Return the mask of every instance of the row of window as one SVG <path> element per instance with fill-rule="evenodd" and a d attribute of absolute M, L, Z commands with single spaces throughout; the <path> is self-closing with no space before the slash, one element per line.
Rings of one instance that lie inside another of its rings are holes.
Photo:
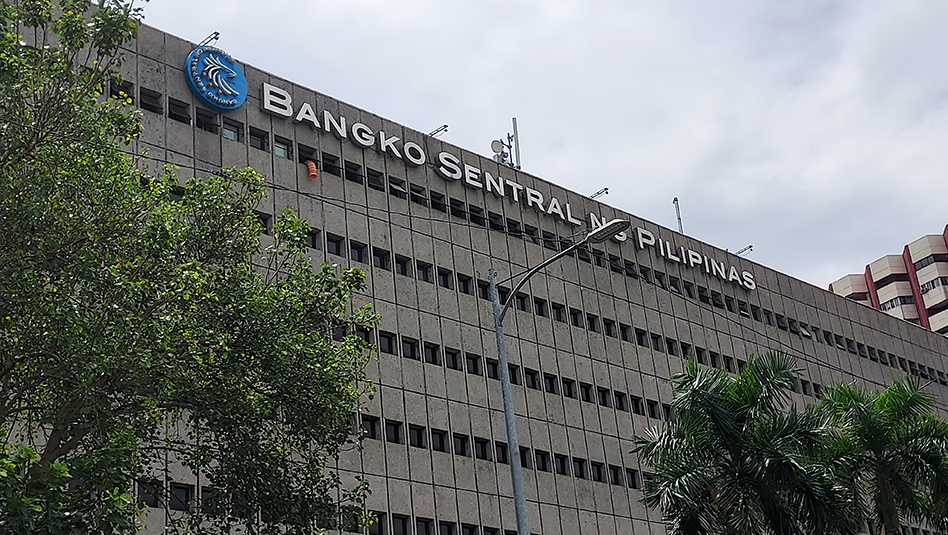
<path fill-rule="evenodd" d="M 915 302 L 913 296 L 898 296 L 885 302 L 880 304 L 880 309 L 883 311 L 888 311 L 901 306 L 906 305 L 913 305 Z"/>
<path fill-rule="evenodd" d="M 440 521 L 436 523 L 434 519 L 421 517 L 414 517 L 414 531 L 412 531 L 412 517 L 408 515 L 394 514 L 389 515 L 378 511 L 371 511 L 377 520 L 364 531 L 369 535 L 428 535 L 502 535 L 517 535 L 516 530 L 502 530 L 498 528 L 464 523 L 460 523 L 460 531 L 458 531 L 458 523 L 447 521 Z M 359 528 L 354 527 L 345 531 L 356 533 L 363 532 Z M 391 532 L 388 531 L 389 517 L 391 521 Z"/>
<path fill-rule="evenodd" d="M 943 373 L 895 356 L 880 350 L 870 350 L 863 344 L 781 314 L 666 273 L 646 267 L 596 249 L 578 249 L 575 254 L 580 259 L 634 279 L 641 279 L 679 296 L 697 300 L 703 303 L 806 338 L 829 345 L 892 367 L 900 367 L 905 371 L 938 381 L 947 386 Z M 587 314 L 584 320 L 581 310 L 570 308 L 568 319 L 565 305 L 554 303 L 547 309 L 547 302 L 540 298 L 534 298 L 533 312 L 544 317 L 551 313 L 554 319 L 581 327 L 584 321 L 588 329 L 615 337 L 622 336 L 623 325 L 608 319 L 602 319 L 601 328 L 599 320 L 595 315 Z M 509 232 L 539 245 L 538 229 L 508 219 L 506 229 L 499 214 L 489 212 L 488 220 L 497 222 L 490 229 Z M 542 245 L 552 250 L 568 247 L 572 241 L 542 231 Z M 396 255 L 395 272 L 412 277 L 410 258 Z M 433 283 L 432 264 L 419 261 L 418 279 Z M 457 289 L 463 293 L 472 294 L 471 276 L 457 274 Z M 451 271 L 444 268 L 437 268 L 439 286 L 453 288 Z M 529 296 L 519 292 L 514 298 L 514 305 L 521 311 L 530 311 Z M 329 251 L 345 257 L 345 239 L 335 235 Z M 427 205 L 426 189 L 411 185 L 412 199 L 421 204 Z M 373 265 L 391 270 L 387 251 L 379 250 L 378 258 L 373 257 Z M 476 280 L 479 297 L 489 300 L 489 284 L 483 280 Z M 461 200 L 451 199 L 451 204 L 459 209 L 451 211 L 454 216 L 465 217 Z M 444 195 L 439 194 L 437 207 L 432 199 L 432 206 L 445 212 Z M 378 181 L 377 188 L 384 191 L 383 174 L 373 170 Z M 509 288 L 498 287 L 500 297 L 504 302 L 509 296 Z M 356 247 L 363 250 L 352 253 L 358 258 L 366 258 L 365 247 L 360 244 Z M 389 191 L 400 195 L 405 189 L 400 178 L 398 189 Z M 354 169 L 359 166 L 351 162 L 345 163 Z M 483 224 L 477 216 L 471 222 Z M 476 214 L 482 214 L 480 207 L 476 207 Z"/>
<path fill-rule="evenodd" d="M 385 419 L 383 431 L 381 418 L 363 413 L 360 420 L 364 436 L 370 439 L 384 440 L 394 444 L 407 444 L 411 447 L 446 453 L 509 465 L 510 459 L 507 443 L 470 435 L 432 428 L 429 432 L 424 426 L 408 424 L 406 435 L 404 423 L 400 421 Z M 520 446 L 520 463 L 523 468 L 567 476 L 636 489 L 641 488 L 641 478 L 638 470 L 586 459 Z"/>
<path fill-rule="evenodd" d="M 948 277 L 938 277 L 919 286 L 921 295 L 924 295 L 935 288 L 942 286 L 948 286 Z"/>
<path fill-rule="evenodd" d="M 948 254 L 932 254 L 914 263 L 914 267 L 916 271 L 918 271 L 924 268 L 937 262 L 942 263 L 948 263 Z"/>
<path fill-rule="evenodd" d="M 580 249 L 574 252 L 579 259 L 635 279 L 641 278 L 668 291 L 766 324 L 873 360 L 948 386 L 944 372 L 891 355 L 887 359 L 885 352 L 873 350 L 848 338 L 825 331 L 821 340 L 820 329 L 739 299 L 646 267 L 596 249 Z M 572 241 L 490 212 L 485 213 L 484 209 L 406 182 L 402 179 L 389 176 L 387 190 L 392 195 L 431 207 L 494 230 L 503 231 L 554 251 L 571 246 Z M 454 279 L 450 270 L 420 261 L 413 263 L 410 258 L 372 247 L 372 265 L 385 269 L 395 269 L 396 273 L 412 277 L 413 265 L 420 280 L 433 283 L 436 271 L 438 284 L 447 288 L 454 288 Z M 321 162 L 322 170 L 361 184 L 365 178 L 370 188 L 386 191 L 385 176 L 379 171 L 367 168 L 363 174 L 361 165 L 348 161 L 341 162 L 339 157 L 323 152 Z M 624 325 L 605 318 L 600 321 L 595 315 L 586 314 L 584 321 L 582 311 L 569 308 L 569 322 L 578 327 L 585 325 L 590 330 L 629 341 L 628 336 L 622 336 Z M 161 94 L 140 87 L 141 107 L 160 114 Z M 169 117 L 190 124 L 189 104 L 169 98 Z M 197 127 L 217 133 L 219 115 L 197 108 Z M 223 136 L 236 141 L 243 140 L 243 124 L 224 118 L 221 131 Z M 265 151 L 269 145 L 269 132 L 250 127 L 250 145 Z M 346 257 L 345 238 L 327 233 L 327 252 Z M 368 245 L 352 241 L 348 253 L 353 260 L 368 264 Z M 276 136 L 273 142 L 274 153 L 283 157 L 292 158 L 292 141 Z M 463 293 L 473 294 L 472 276 L 457 274 L 457 289 Z M 298 144 L 299 162 L 317 158 L 317 149 Z M 566 321 L 566 305 L 550 303 L 549 313 L 558 321 Z M 915 301 L 910 297 L 901 297 L 881 305 L 883 311 Z M 917 269 L 934 262 L 948 261 L 948 255 L 935 254 L 918 262 Z M 133 90 L 129 82 L 111 88 L 113 96 L 131 95 Z M 519 310 L 529 311 L 529 296 L 518 292 L 514 303 Z M 540 315 L 547 315 L 546 300 L 534 298 L 534 312 Z M 477 280 L 479 296 L 489 300 L 488 281 Z M 312 246 L 318 248 L 321 242 L 318 231 L 313 231 L 308 238 Z M 509 290 L 500 286 L 499 291 L 502 301 L 509 297 Z M 267 226 L 270 219 L 261 217 Z"/>

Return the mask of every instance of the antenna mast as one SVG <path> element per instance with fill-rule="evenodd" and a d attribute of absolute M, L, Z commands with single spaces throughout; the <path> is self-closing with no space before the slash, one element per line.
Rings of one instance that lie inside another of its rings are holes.
<path fill-rule="evenodd" d="M 679 201 L 676 195 L 672 201 L 675 206 L 676 213 L 679 231 L 682 234 L 684 234 L 682 225 L 682 221 L 680 213 Z"/>

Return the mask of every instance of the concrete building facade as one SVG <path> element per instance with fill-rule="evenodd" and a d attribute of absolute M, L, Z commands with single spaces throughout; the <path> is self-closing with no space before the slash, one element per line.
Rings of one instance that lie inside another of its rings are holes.
<path fill-rule="evenodd" d="M 830 284 L 829 290 L 837 294 L 940 334 L 948 335 L 948 225 L 941 234 L 926 235 L 905 246 L 901 255 L 887 255 L 867 265 L 863 274 L 849 274 Z"/>
<path fill-rule="evenodd" d="M 369 533 L 432 535 L 499 535 L 515 527 L 491 306 L 486 293 L 487 269 L 493 265 L 503 279 L 537 263 L 586 233 L 590 224 L 614 218 L 630 218 L 633 227 L 626 234 L 566 258 L 537 275 L 517 296 L 505 324 L 533 532 L 544 535 L 663 533 L 660 516 L 640 503 L 643 468 L 633 453 L 632 437 L 668 417 L 671 390 L 667 377 L 682 369 L 685 355 L 693 353 L 700 363 L 737 373 L 750 355 L 781 349 L 796 356 L 801 369 L 794 398 L 800 404 L 817 402 L 828 384 L 856 380 L 879 389 L 909 372 L 930 380 L 941 411 L 948 407 L 948 339 L 584 196 L 245 64 L 247 102 L 224 113 L 207 106 L 188 86 L 185 62 L 197 45 L 143 25 L 126 52 L 123 88 L 143 111 L 144 130 L 136 145 L 143 167 L 157 174 L 167 162 L 178 166 L 180 178 L 218 172 L 222 166 L 252 166 L 266 177 L 270 194 L 259 209 L 264 222 L 288 207 L 313 225 L 311 240 L 314 258 L 365 270 L 370 288 L 357 301 L 374 303 L 383 320 L 374 333 L 381 356 L 368 367 L 379 389 L 359 416 L 367 437 L 362 450 L 346 453 L 338 463 L 343 474 L 366 476 L 373 490 L 367 506 L 381 518 Z M 166 490 L 185 504 L 202 500 L 201 477 L 172 466 Z M 149 532 L 157 532 L 174 510 L 154 509 L 148 512 Z"/>

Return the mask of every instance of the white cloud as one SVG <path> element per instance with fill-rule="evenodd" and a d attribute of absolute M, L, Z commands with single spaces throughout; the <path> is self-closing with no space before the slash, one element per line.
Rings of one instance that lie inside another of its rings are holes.
<path fill-rule="evenodd" d="M 147 4 L 147 23 L 196 42 L 214 30 L 222 32 L 220 45 L 240 59 L 422 131 L 450 123 L 447 141 L 487 154 L 490 140 L 505 134 L 514 115 L 520 120 L 524 170 L 584 193 L 609 186 L 608 203 L 674 229 L 673 196 L 681 198 L 685 231 L 731 251 L 753 242 L 752 259 L 821 286 L 848 272 L 861 272 L 869 262 L 924 234 L 940 232 L 947 221 L 944 200 L 948 191 L 948 72 L 942 67 L 948 48 L 942 29 L 948 25 L 948 4 L 934 1 L 905 3 L 875 1 L 774 3 L 742 0 L 720 2 L 492 1 L 471 3 L 410 0 L 394 3 L 377 0 L 297 2 L 201 2 L 201 16 L 194 16 L 191 2 L 164 0 Z"/>

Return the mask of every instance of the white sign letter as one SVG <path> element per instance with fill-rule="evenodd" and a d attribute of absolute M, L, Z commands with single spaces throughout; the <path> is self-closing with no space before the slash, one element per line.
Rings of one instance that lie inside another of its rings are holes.
<path fill-rule="evenodd" d="M 292 104 L 292 99 L 290 94 L 284 90 L 276 87 L 264 82 L 262 90 L 262 97 L 264 110 L 274 114 L 286 117 L 291 117 L 293 113 Z"/>

